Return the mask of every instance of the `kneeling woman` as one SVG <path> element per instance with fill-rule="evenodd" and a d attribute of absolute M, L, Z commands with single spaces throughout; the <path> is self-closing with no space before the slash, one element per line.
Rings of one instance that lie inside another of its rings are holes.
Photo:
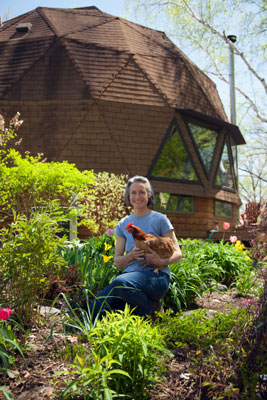
<path fill-rule="evenodd" d="M 115 278 L 98 296 L 93 302 L 90 307 L 94 319 L 99 312 L 99 317 L 103 316 L 107 310 L 123 310 L 127 302 L 134 309 L 134 313 L 141 316 L 148 315 L 152 313 L 154 302 L 165 296 L 168 290 L 169 285 L 170 269 L 168 265 L 179 261 L 182 256 L 172 224 L 164 214 L 151 210 L 151 208 L 154 204 L 154 194 L 150 184 L 147 178 L 140 176 L 136 176 L 128 180 L 125 190 L 124 199 L 126 204 L 133 206 L 133 213 L 130 215 L 120 220 L 115 230 L 117 236 L 114 261 L 115 265 L 119 268 L 124 268 L 124 272 Z M 145 232 L 160 236 L 170 237 L 173 242 L 175 250 L 170 258 L 164 259 L 160 258 L 156 252 L 146 253 L 142 250 L 136 247 L 132 235 L 126 231 L 126 226 L 131 223 L 140 228 Z M 153 271 L 159 266 L 161 270 L 157 273 Z"/>

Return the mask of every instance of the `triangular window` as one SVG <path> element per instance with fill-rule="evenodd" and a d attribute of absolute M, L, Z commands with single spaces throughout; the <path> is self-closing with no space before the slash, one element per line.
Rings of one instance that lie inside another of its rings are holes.
<path fill-rule="evenodd" d="M 199 180 L 192 162 L 190 158 L 184 142 L 180 133 L 176 120 L 174 119 L 172 122 L 156 156 L 148 173 L 148 176 L 152 178 L 162 178 L 178 180 L 185 181 L 196 182 Z"/>
<path fill-rule="evenodd" d="M 215 181 L 215 185 L 218 186 L 234 190 L 234 180 L 232 170 L 232 166 L 231 162 L 230 151 L 227 141 L 225 141 L 221 157 L 217 171 Z"/>
<path fill-rule="evenodd" d="M 194 123 L 188 122 L 188 126 L 193 138 L 195 145 L 196 150 L 198 153 L 203 164 L 206 175 L 209 176 L 211 169 L 212 162 L 216 146 L 217 140 L 220 133 L 208 127 L 197 125 Z"/>

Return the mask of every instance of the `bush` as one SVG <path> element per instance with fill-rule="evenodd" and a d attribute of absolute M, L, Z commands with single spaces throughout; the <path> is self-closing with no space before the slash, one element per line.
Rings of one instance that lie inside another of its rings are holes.
<path fill-rule="evenodd" d="M 82 221 L 81 219 L 81 224 L 86 226 L 89 230 L 91 236 L 104 234 L 108 228 L 115 228 L 119 220 L 128 214 L 130 209 L 129 207 L 125 206 L 123 199 L 124 190 L 126 182 L 126 175 L 120 175 L 110 174 L 106 172 L 102 172 L 95 175 L 95 182 L 92 186 L 93 193 L 93 197 L 85 191 L 81 195 L 81 202 L 84 211 Z"/>
<path fill-rule="evenodd" d="M 44 162 L 40 156 L 34 157 L 27 155 L 24 159 L 15 149 L 10 149 L 6 157 L 6 163 L 0 163 L 0 176 L 1 174 L 0 189 L 1 207 L 5 209 L 14 209 L 18 212 L 22 212 L 29 215 L 33 207 L 43 206 L 56 199 L 60 200 L 61 206 L 70 206 L 73 198 L 79 194 L 82 189 L 92 185 L 94 181 L 94 175 L 92 171 L 85 171 L 81 172 L 73 165 L 65 161 L 61 162 Z"/>
<path fill-rule="evenodd" d="M 57 249 L 64 239 L 60 239 L 57 235 L 60 230 L 57 219 L 62 220 L 62 215 L 55 210 L 51 214 L 47 213 L 34 213 L 29 220 L 25 215 L 14 215 L 14 222 L 7 228 L 0 230 L 0 241 L 2 245 L 0 252 L 0 302 L 3 306 L 8 305 L 15 309 L 21 320 L 27 325 L 34 316 L 34 311 L 36 307 L 45 294 L 48 287 L 47 276 L 49 271 L 57 271 L 65 262 L 63 258 L 57 253 Z"/>

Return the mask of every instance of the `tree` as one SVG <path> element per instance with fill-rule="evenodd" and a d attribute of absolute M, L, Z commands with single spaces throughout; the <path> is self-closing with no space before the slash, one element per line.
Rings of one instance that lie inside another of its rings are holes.
<path fill-rule="evenodd" d="M 148 21 L 150 27 L 163 30 L 169 37 L 173 38 L 179 48 L 217 84 L 218 91 L 226 110 L 230 110 L 229 81 L 229 52 L 230 48 L 234 51 L 235 59 L 235 83 L 237 114 L 237 122 L 248 144 L 240 147 L 239 168 L 240 194 L 243 202 L 252 197 L 259 201 L 267 198 L 267 187 L 264 173 L 267 163 L 266 127 L 267 123 L 266 104 L 267 85 L 264 76 L 266 66 L 266 44 L 265 37 L 266 33 L 267 1 L 263 0 L 165 0 L 126 0 L 126 7 L 128 14 L 134 10 L 139 22 L 144 23 Z M 234 44 L 228 37 L 230 35 L 237 35 L 237 40 Z"/>

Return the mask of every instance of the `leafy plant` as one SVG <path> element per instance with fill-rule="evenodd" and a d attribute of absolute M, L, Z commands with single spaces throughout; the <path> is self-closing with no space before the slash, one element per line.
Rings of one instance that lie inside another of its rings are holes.
<path fill-rule="evenodd" d="M 15 308 L 18 315 L 25 324 L 29 323 L 30 319 L 34 317 L 34 310 L 38 303 L 44 296 L 48 288 L 47 275 L 49 271 L 57 271 L 64 262 L 63 258 L 57 253 L 57 248 L 64 238 L 59 238 L 57 235 L 60 230 L 58 223 L 62 219 L 61 210 L 55 209 L 48 213 L 34 213 L 29 220 L 25 215 L 14 214 L 14 222 L 7 228 L 3 228 L 0 232 L 0 242 L 3 244 L 0 252 L 0 301 L 3 305 L 8 304 Z"/>
<path fill-rule="evenodd" d="M 188 262 L 188 259 L 184 258 L 178 263 L 170 266 L 171 271 L 170 276 L 170 283 L 169 290 L 165 297 L 161 301 L 162 305 L 166 308 L 170 308 L 174 311 L 180 311 L 184 308 L 189 308 L 195 301 L 196 297 L 200 297 L 203 292 L 206 288 L 206 284 L 201 275 L 197 264 L 192 264 Z"/>
<path fill-rule="evenodd" d="M 143 318 L 132 314 L 128 306 L 126 306 L 124 311 L 109 313 L 100 321 L 97 322 L 95 327 L 87 331 L 87 340 L 89 340 L 89 345 L 93 350 L 83 357 L 76 357 L 71 381 L 67 382 L 67 388 L 64 394 L 69 396 L 70 392 L 76 395 L 83 395 L 85 399 L 90 398 L 102 399 L 101 393 L 105 394 L 105 398 L 132 397 L 133 392 L 135 395 L 135 399 L 141 399 L 149 397 L 148 392 L 160 378 L 163 368 L 165 356 L 171 356 L 171 353 L 165 349 L 163 335 L 159 333 L 158 328 L 151 325 L 151 322 Z M 92 396 L 92 391 L 97 390 L 96 397 Z M 92 386 L 93 379 L 96 383 Z"/>
<path fill-rule="evenodd" d="M 170 313 L 160 314 L 156 322 L 160 329 L 161 333 L 165 335 L 166 345 L 170 348 L 179 346 L 184 347 L 185 345 L 208 350 L 210 345 L 214 345 L 219 341 L 224 342 L 226 338 L 231 338 L 233 340 L 239 338 L 239 334 L 236 334 L 232 328 L 238 324 L 242 326 L 250 320 L 246 309 L 241 310 L 233 309 L 230 314 L 217 312 L 211 319 L 209 316 L 207 310 L 199 309 L 191 311 L 189 315 L 185 315 L 182 313 L 178 313 L 170 318 Z"/>
<path fill-rule="evenodd" d="M 101 358 L 100 354 L 93 350 L 88 354 L 85 355 L 84 351 L 82 351 L 82 355 L 77 354 L 72 365 L 71 363 L 72 370 L 66 373 L 72 376 L 70 377 L 76 376 L 76 378 L 69 381 L 67 381 L 67 385 L 60 397 L 64 399 L 63 400 L 76 398 L 81 396 L 84 400 L 88 399 L 102 400 L 103 398 L 109 400 L 109 399 L 121 397 L 117 392 L 110 388 L 114 380 L 119 376 L 130 379 L 130 377 L 127 372 L 123 371 L 120 367 L 120 363 L 112 358 L 112 355 L 106 347 L 106 355 Z"/>
<path fill-rule="evenodd" d="M 6 374 L 8 369 L 9 365 L 13 365 L 15 360 L 15 350 L 17 350 L 21 355 L 24 358 L 23 352 L 15 333 L 12 328 L 10 323 L 8 321 L 12 312 L 9 308 L 5 309 L 1 308 L 0 311 L 0 369 L 3 374 Z M 13 326 L 20 326 L 17 322 L 13 321 Z"/>
<path fill-rule="evenodd" d="M 112 279 L 117 276 L 120 272 L 115 266 L 113 262 L 115 246 L 115 236 L 110 236 L 105 233 L 105 234 L 90 239 L 83 242 L 77 240 L 68 245 L 61 246 L 59 250 L 62 255 L 68 264 L 69 265 L 75 265 L 79 268 L 80 274 L 80 280 L 83 285 L 93 293 L 97 293 L 109 284 Z"/>
<path fill-rule="evenodd" d="M 238 240 L 234 245 L 228 242 L 225 243 L 222 241 L 215 243 L 208 241 L 195 240 L 192 242 L 189 240 L 181 241 L 184 244 L 183 251 L 185 258 L 188 257 L 189 253 L 195 252 L 195 257 L 199 260 L 198 264 L 200 271 L 200 273 L 208 279 L 212 280 L 213 279 L 224 284 L 229 285 L 234 281 L 237 276 L 248 270 L 251 266 L 251 260 L 248 256 L 243 244 Z M 188 242 L 191 242 L 189 245 Z"/>

